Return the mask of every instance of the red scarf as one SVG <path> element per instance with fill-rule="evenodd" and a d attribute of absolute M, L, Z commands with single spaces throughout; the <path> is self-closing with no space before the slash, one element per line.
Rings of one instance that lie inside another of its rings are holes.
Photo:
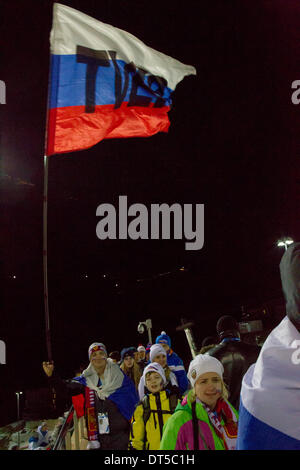
<path fill-rule="evenodd" d="M 209 419 L 215 430 L 218 436 L 218 437 L 222 439 L 226 450 L 235 450 L 238 428 L 238 423 L 235 414 L 229 405 L 227 401 L 222 398 L 219 398 L 214 411 L 211 410 L 206 404 L 202 403 L 208 415 Z M 222 418 L 224 421 L 224 425 L 221 424 Z"/>
<path fill-rule="evenodd" d="M 87 428 L 88 436 L 88 440 L 90 441 L 94 441 L 98 440 L 98 426 L 95 407 L 95 392 L 88 387 L 85 387 L 85 392 L 86 410 L 87 418 L 88 430 Z"/>

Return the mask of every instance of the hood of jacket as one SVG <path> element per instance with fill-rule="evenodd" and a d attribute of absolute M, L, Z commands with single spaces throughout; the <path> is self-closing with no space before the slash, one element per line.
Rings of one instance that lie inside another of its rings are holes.
<path fill-rule="evenodd" d="M 175 412 L 179 411 L 180 410 L 187 412 L 192 416 L 192 403 L 191 399 L 193 394 L 193 390 L 190 390 L 189 392 L 177 406 L 175 410 Z M 205 410 L 201 405 L 201 404 L 197 402 L 196 405 L 196 414 L 198 419 L 207 423 L 209 423 L 209 419 L 207 414 Z"/>

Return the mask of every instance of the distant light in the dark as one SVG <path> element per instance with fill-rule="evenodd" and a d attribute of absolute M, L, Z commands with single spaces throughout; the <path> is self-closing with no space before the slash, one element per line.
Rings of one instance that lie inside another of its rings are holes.
<path fill-rule="evenodd" d="M 288 237 L 281 239 L 277 241 L 277 246 L 280 247 L 284 246 L 285 248 L 286 251 L 288 246 L 289 245 L 291 244 L 295 242 L 294 241 L 292 238 Z"/>

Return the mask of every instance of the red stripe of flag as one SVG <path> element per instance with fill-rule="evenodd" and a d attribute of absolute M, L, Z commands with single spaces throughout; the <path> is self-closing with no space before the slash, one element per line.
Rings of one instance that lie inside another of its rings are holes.
<path fill-rule="evenodd" d="M 56 154 L 81 150 L 89 148 L 104 139 L 115 138 L 138 137 L 148 137 L 160 132 L 167 132 L 170 125 L 168 116 L 169 106 L 158 108 L 150 107 L 127 106 L 128 102 L 124 102 L 120 108 L 114 110 L 114 105 L 96 105 L 94 113 L 86 113 L 85 106 L 77 106 L 49 109 L 48 115 L 47 155 Z"/>

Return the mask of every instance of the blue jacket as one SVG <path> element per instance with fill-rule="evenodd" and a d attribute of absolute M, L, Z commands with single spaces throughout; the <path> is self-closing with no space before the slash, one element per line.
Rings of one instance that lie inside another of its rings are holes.
<path fill-rule="evenodd" d="M 170 348 L 167 354 L 167 363 L 169 367 L 176 376 L 178 383 L 179 388 L 181 393 L 184 394 L 188 389 L 189 385 L 187 375 L 184 367 L 183 362 L 175 352 L 171 349 Z"/>

